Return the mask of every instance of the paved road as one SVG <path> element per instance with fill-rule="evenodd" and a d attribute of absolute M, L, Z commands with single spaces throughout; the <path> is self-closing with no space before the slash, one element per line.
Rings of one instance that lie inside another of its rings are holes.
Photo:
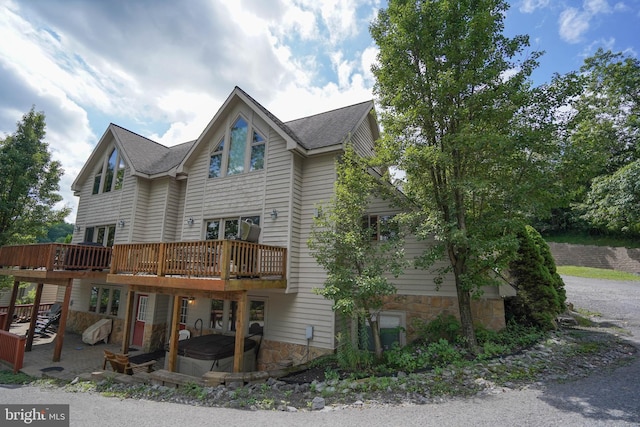
<path fill-rule="evenodd" d="M 0 388 L 0 403 L 70 403 L 72 426 L 192 426 L 219 425 L 230 426 L 382 426 L 636 426 L 640 425 L 640 361 L 631 365 L 620 368 L 610 374 L 598 374 L 583 380 L 554 385 L 542 390 L 509 391 L 498 395 L 419 406 L 337 410 L 329 412 L 309 412 L 289 413 L 260 411 L 252 412 L 218 408 L 206 408 L 166 403 L 118 399 L 80 393 L 64 393 L 54 390 L 42 390 L 30 387 Z M 640 283 L 599 281 L 566 277 L 568 300 L 579 307 L 602 313 L 608 321 L 618 322 L 634 332 L 632 340 L 640 346 Z"/>

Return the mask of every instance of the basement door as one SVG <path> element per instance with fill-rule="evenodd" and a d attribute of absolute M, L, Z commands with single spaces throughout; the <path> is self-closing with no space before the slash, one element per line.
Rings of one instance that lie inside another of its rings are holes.
<path fill-rule="evenodd" d="M 144 331 L 148 302 L 148 295 L 138 295 L 137 305 L 136 312 L 136 319 L 134 323 L 134 328 L 132 341 L 132 345 L 138 346 L 142 346 L 143 343 Z"/>

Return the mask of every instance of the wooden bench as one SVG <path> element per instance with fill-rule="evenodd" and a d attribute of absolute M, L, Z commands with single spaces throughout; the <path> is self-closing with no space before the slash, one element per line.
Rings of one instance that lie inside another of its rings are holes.
<path fill-rule="evenodd" d="M 104 355 L 103 370 L 105 370 L 108 362 L 112 368 L 113 371 L 130 375 L 141 372 L 152 372 L 152 368 L 156 361 L 157 360 L 153 360 L 138 364 L 130 362 L 128 354 L 118 354 L 104 349 Z"/>

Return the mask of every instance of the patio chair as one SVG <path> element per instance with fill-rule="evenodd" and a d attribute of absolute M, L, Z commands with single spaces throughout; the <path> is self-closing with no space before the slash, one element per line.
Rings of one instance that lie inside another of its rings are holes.
<path fill-rule="evenodd" d="M 46 335 L 49 329 L 53 329 L 58 323 L 61 317 L 62 307 L 60 303 L 54 303 L 48 312 L 41 316 L 38 316 L 34 333 L 41 335 Z"/>
<path fill-rule="evenodd" d="M 108 361 L 113 371 L 129 375 L 133 375 L 134 373 L 145 372 L 153 372 L 152 366 L 157 362 L 153 360 L 138 364 L 130 362 L 128 354 L 122 354 L 114 353 L 104 349 L 104 355 L 103 370 L 105 370 Z"/>

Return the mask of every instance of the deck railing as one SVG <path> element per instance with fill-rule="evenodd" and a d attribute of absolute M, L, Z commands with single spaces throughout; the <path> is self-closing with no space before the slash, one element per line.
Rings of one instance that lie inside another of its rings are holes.
<path fill-rule="evenodd" d="M 29 320 L 32 312 L 33 304 L 16 304 L 13 313 L 14 317 L 20 321 L 25 322 Z M 43 314 L 50 310 L 52 303 L 41 303 L 38 308 L 38 313 Z M 6 314 L 8 310 L 8 306 L 0 306 L 0 314 Z M 0 321 L 0 327 L 2 327 L 2 323 Z"/>
<path fill-rule="evenodd" d="M 254 278 L 274 277 L 283 278 L 286 274 L 286 248 L 272 246 L 236 240 L 208 240 L 202 241 L 127 244 L 114 245 L 111 267 L 111 274 L 148 274 L 161 276 L 218 277 L 223 279 L 249 277 Z"/>
<path fill-rule="evenodd" d="M 23 363 L 26 340 L 26 336 L 21 336 L 10 333 L 0 329 L 0 360 L 4 360 L 12 366 L 14 374 L 21 369 L 22 369 Z"/>
<path fill-rule="evenodd" d="M 111 248 L 95 245 L 46 243 L 47 244 L 13 245 L 0 247 L 0 266 L 36 269 L 45 269 L 49 271 L 60 270 L 101 270 L 110 268 Z"/>

